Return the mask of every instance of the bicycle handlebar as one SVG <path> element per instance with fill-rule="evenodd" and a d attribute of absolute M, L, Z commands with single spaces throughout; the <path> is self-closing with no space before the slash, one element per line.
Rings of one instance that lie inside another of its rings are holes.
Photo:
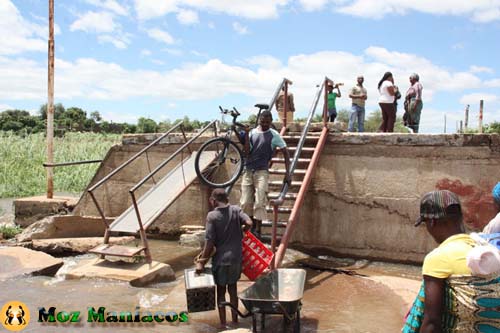
<path fill-rule="evenodd" d="M 232 110 L 224 109 L 220 106 L 219 105 L 219 109 L 220 109 L 222 114 L 226 115 L 228 114 L 232 116 L 233 118 L 233 123 L 240 125 L 242 124 L 240 124 L 235 122 L 236 118 L 240 115 L 241 115 L 239 111 L 238 111 L 234 106 Z M 244 126 L 243 124 L 242 126 Z"/>

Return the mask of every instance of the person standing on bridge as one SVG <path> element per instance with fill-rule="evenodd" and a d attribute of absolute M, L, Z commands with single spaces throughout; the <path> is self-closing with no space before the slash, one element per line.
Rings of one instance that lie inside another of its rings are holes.
<path fill-rule="evenodd" d="M 327 106 L 328 116 L 329 122 L 334 123 L 337 116 L 336 103 L 336 99 L 341 97 L 341 94 L 339 86 L 344 84 L 340 83 L 338 83 L 334 85 L 328 83 L 327 92 L 328 90 L 327 99 Z M 336 91 L 333 90 L 336 89 Z"/>
<path fill-rule="evenodd" d="M 276 100 L 276 108 L 281 122 L 284 122 L 285 114 L 285 88 L 284 85 L 281 89 L 279 94 Z M 294 119 L 295 106 L 294 105 L 294 98 L 293 93 L 289 93 L 287 89 L 287 110 L 286 114 L 287 120 L 287 124 L 292 123 Z"/>
<path fill-rule="evenodd" d="M 240 205 L 245 213 L 253 217 L 253 231 L 259 238 L 261 234 L 261 222 L 267 219 L 266 209 L 269 175 L 269 164 L 272 158 L 275 149 L 280 148 L 283 154 L 286 171 L 284 181 L 290 185 L 291 181 L 289 160 L 290 158 L 286 143 L 277 131 L 271 128 L 272 120 L 272 114 L 269 110 L 265 110 L 260 114 L 259 121 L 259 126 L 250 131 L 249 128 L 245 128 L 244 152 L 247 157 L 244 168 L 241 185 L 241 194 Z"/>
<path fill-rule="evenodd" d="M 364 132 L 365 110 L 365 105 L 367 98 L 367 91 L 365 87 L 363 87 L 364 78 L 361 74 L 357 78 L 357 83 L 351 90 L 349 96 L 352 100 L 352 107 L 351 112 L 349 118 L 348 129 L 349 133 L 354 131 L 354 125 L 357 120 L 358 132 Z"/>

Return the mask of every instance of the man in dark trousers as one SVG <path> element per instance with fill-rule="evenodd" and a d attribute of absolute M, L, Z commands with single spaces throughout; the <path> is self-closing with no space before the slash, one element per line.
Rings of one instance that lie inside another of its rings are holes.
<path fill-rule="evenodd" d="M 216 250 L 215 254 L 212 258 L 212 271 L 215 282 L 217 286 L 217 305 L 225 301 L 226 287 L 229 294 L 231 304 L 236 308 L 238 307 L 237 288 L 237 282 L 240 278 L 242 265 L 242 245 L 243 233 L 251 228 L 252 224 L 252 220 L 238 206 L 229 204 L 227 195 L 224 189 L 214 189 L 209 199 L 211 206 L 215 209 L 208 213 L 206 223 L 205 245 L 201 257 L 196 264 L 196 273 L 200 273 L 204 271 L 204 266 L 207 262 L 215 246 Z M 225 307 L 218 307 L 221 325 L 226 326 L 226 314 Z M 238 315 L 236 311 L 232 310 L 232 323 L 238 323 Z"/>
<path fill-rule="evenodd" d="M 240 205 L 246 214 L 253 216 L 255 233 L 260 237 L 261 231 L 261 220 L 267 220 L 266 208 L 269 177 L 269 164 L 276 148 L 280 148 L 283 154 L 286 172 L 284 181 L 291 185 L 290 168 L 290 156 L 285 142 L 278 132 L 271 127 L 273 118 L 270 110 L 265 110 L 260 114 L 258 127 L 251 130 L 246 128 L 244 152 L 247 157 L 241 183 L 241 194 Z"/>

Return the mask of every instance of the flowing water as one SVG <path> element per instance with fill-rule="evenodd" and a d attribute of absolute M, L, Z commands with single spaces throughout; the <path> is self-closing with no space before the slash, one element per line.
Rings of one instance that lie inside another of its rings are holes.
<path fill-rule="evenodd" d="M 176 273 L 177 281 L 157 284 L 144 288 L 131 287 L 128 283 L 105 280 L 64 280 L 64 274 L 83 259 L 89 259 L 89 255 L 64 258 L 64 265 L 55 277 L 24 277 L 0 281 L 0 306 L 9 301 L 16 300 L 25 303 L 31 311 L 31 323 L 22 331 L 42 333 L 79 332 L 218 332 L 218 318 L 215 311 L 190 315 L 187 323 L 87 323 L 88 307 L 98 308 L 102 306 L 108 311 L 130 311 L 134 316 L 137 306 L 142 314 L 159 311 L 179 313 L 187 309 L 180 307 L 179 298 L 183 299 L 183 270 L 192 266 L 192 260 L 199 250 L 179 246 L 173 241 L 150 240 L 153 257 L 157 261 L 170 263 Z M 302 332 L 396 332 L 400 330 L 405 309 L 404 302 L 387 287 L 359 275 L 334 274 L 330 272 L 307 269 L 307 274 L 301 316 Z M 418 279 L 419 269 L 411 266 L 377 263 L 361 262 L 363 267 L 358 272 L 369 274 L 407 277 Z M 60 323 L 56 324 L 38 323 L 38 307 L 56 307 L 56 313 L 60 311 L 81 311 L 81 323 Z M 265 332 L 281 332 L 282 319 L 280 316 L 267 316 Z M 251 318 L 240 319 L 240 327 L 251 328 Z M 249 286 L 249 281 L 241 283 Z M 240 311 L 245 308 L 240 303 Z"/>

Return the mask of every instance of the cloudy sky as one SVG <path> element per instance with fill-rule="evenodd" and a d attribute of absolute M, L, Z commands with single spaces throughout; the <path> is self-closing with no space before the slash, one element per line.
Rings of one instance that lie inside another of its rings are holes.
<path fill-rule="evenodd" d="M 349 107 L 348 88 L 354 85 L 357 74 L 363 74 L 369 95 L 367 113 L 377 110 L 377 83 L 385 71 L 392 71 L 397 85 L 404 91 L 409 87 L 408 76 L 417 71 L 424 87 L 424 108 L 422 116 L 422 132 L 443 132 L 444 114 L 448 121 L 448 131 L 453 133 L 467 103 L 471 105 L 470 124 L 477 127 L 479 99 L 485 100 L 485 122 L 500 121 L 500 0 L 180 0 L 55 0 L 56 43 L 55 86 L 55 99 L 67 107 L 77 106 L 89 111 L 98 110 L 106 120 L 135 122 L 138 117 L 149 117 L 158 121 L 188 116 L 192 119 L 208 120 L 218 118 L 217 105 L 234 106 L 248 114 L 256 102 L 268 102 L 283 77 L 292 80 L 298 116 L 302 117 L 307 114 L 318 85 L 326 75 L 337 82 L 344 82 L 344 96 L 338 100 L 340 108 Z M 35 112 L 47 99 L 47 68 L 48 0 L 0 0 L 0 110 L 19 108 Z"/>

